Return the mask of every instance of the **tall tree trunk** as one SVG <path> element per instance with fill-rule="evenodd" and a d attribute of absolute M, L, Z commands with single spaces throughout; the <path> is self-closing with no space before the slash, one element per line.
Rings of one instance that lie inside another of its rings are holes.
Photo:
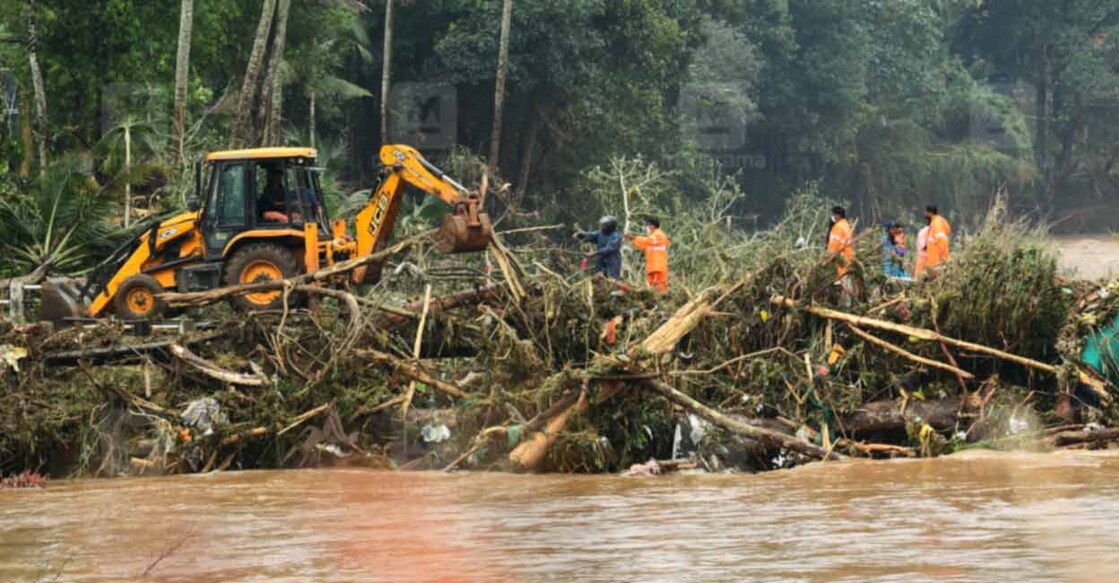
<path fill-rule="evenodd" d="M 291 0 L 278 0 L 275 28 L 267 75 L 265 79 L 265 86 L 268 92 L 268 101 L 265 105 L 264 127 L 261 141 L 264 146 L 271 146 L 281 143 L 280 134 L 282 122 L 282 80 L 280 70 L 284 54 L 286 39 L 286 27 L 290 8 Z"/>
<path fill-rule="evenodd" d="M 19 124 L 20 138 L 22 149 L 22 153 L 18 170 L 18 175 L 22 177 L 26 177 L 30 176 L 34 157 L 35 143 L 31 119 L 24 113 L 19 116 Z M 25 112 L 30 111 L 31 107 L 25 92 L 20 92 L 20 111 Z"/>
<path fill-rule="evenodd" d="M 189 61 L 192 42 L 193 0 L 180 0 L 180 19 L 178 45 L 176 60 L 172 138 L 173 154 L 175 163 L 181 163 L 183 156 L 183 146 L 185 127 L 185 106 L 189 72 Z"/>
<path fill-rule="evenodd" d="M 35 11 L 36 0 L 28 0 L 28 59 L 33 85 L 35 105 L 36 135 L 40 174 L 44 174 L 47 166 L 47 106 L 43 79 L 37 57 L 37 37 Z"/>
<path fill-rule="evenodd" d="M 248 136 L 252 134 L 250 127 L 252 118 L 251 114 L 256 97 L 261 69 L 267 46 L 272 23 L 278 0 L 263 0 L 261 14 L 241 89 L 239 96 L 231 138 L 232 145 L 236 147 L 245 145 Z"/>
<path fill-rule="evenodd" d="M 384 27 L 383 56 L 380 114 L 381 120 L 381 139 L 382 145 L 390 141 L 388 131 L 388 100 L 390 87 L 391 73 L 393 16 L 393 0 L 386 0 Z"/>
<path fill-rule="evenodd" d="M 316 93 L 314 89 L 312 89 L 309 98 L 309 133 L 310 147 L 312 148 L 316 147 Z"/>
<path fill-rule="evenodd" d="M 520 170 L 513 205 L 518 208 L 523 201 L 530 175 L 533 159 L 537 145 L 541 113 L 537 107 L 533 106 L 530 112 L 530 123 L 526 131 L 523 144 Z"/>
<path fill-rule="evenodd" d="M 497 168 L 500 160 L 500 143 L 502 127 L 503 111 L 505 88 L 508 65 L 508 57 L 512 7 L 512 0 L 504 0 L 503 5 L 498 59 L 495 80 L 494 105 L 494 115 L 491 139 L 490 153 L 488 163 L 491 168 Z"/>
<path fill-rule="evenodd" d="M 130 225 L 132 196 L 131 195 L 131 132 L 132 126 L 130 120 L 124 127 L 125 157 L 125 172 L 124 201 L 125 205 L 124 210 L 124 227 L 127 229 Z"/>
<path fill-rule="evenodd" d="M 1037 74 L 1035 98 L 1036 119 L 1035 132 L 1035 161 L 1042 174 L 1047 197 L 1049 187 L 1047 170 L 1048 164 L 1049 106 L 1048 51 L 1042 45 L 1039 49 L 1040 54 L 1037 60 Z"/>

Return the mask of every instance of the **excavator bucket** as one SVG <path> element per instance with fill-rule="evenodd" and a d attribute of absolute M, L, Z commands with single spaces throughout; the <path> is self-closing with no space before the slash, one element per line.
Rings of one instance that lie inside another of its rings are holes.
<path fill-rule="evenodd" d="M 72 319 L 84 317 L 85 312 L 78 299 L 77 291 L 70 286 L 47 280 L 42 283 L 38 320 L 55 322 L 56 326 L 69 325 Z"/>
<path fill-rule="evenodd" d="M 438 250 L 444 253 L 462 253 L 483 251 L 488 245 L 492 236 L 492 228 L 488 214 L 463 207 L 454 212 L 445 215 L 442 226 L 436 236 Z"/>

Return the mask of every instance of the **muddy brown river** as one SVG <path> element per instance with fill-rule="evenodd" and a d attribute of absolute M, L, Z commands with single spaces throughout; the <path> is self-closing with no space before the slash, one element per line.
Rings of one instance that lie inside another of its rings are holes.
<path fill-rule="evenodd" d="M 971 453 L 931 460 L 834 462 L 757 475 L 684 475 L 653 477 L 407 473 L 348 470 L 275 471 L 55 483 L 43 491 L 0 491 L 0 580 L 82 581 L 147 579 L 174 581 L 1119 581 L 1119 452 L 1036 454 Z"/>

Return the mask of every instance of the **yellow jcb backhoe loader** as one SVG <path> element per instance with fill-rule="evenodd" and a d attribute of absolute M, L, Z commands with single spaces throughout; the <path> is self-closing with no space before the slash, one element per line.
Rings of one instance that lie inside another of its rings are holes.
<path fill-rule="evenodd" d="M 482 193 L 471 192 L 423 158 L 417 150 L 405 145 L 384 145 L 380 151 L 381 177 L 366 206 L 357 214 L 351 235 L 343 219 L 331 220 L 325 215 L 315 161 L 316 151 L 309 148 L 260 148 L 209 153 L 195 169 L 196 196 L 188 211 L 153 224 L 138 237 L 119 248 L 97 267 L 82 286 L 44 286 L 39 319 L 60 321 L 84 317 L 100 317 L 110 313 L 127 320 L 159 318 L 167 306 L 157 296 L 166 290 L 203 291 L 219 287 L 282 279 L 318 270 L 322 266 L 369 254 L 385 244 L 391 234 L 406 184 L 444 200 L 454 211 L 445 216 L 438 240 L 441 251 L 454 253 L 480 251 L 487 246 L 493 233 L 488 216 L 480 207 Z M 236 296 L 235 305 L 246 310 L 277 309 L 283 301 L 281 292 L 273 291 Z M 375 282 L 380 278 L 381 265 L 373 264 L 350 273 L 354 283 Z"/>

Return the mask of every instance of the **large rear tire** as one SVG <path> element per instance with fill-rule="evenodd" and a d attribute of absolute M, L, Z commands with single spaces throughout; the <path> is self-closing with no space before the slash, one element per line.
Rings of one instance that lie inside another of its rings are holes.
<path fill-rule="evenodd" d="M 166 303 L 157 296 L 165 291 L 161 284 L 152 276 L 145 274 L 137 274 L 126 279 L 119 287 L 113 299 L 113 311 L 120 318 L 124 320 L 155 320 L 160 318 L 167 309 Z"/>
<path fill-rule="evenodd" d="M 228 286 L 283 280 L 297 275 L 299 271 L 299 263 L 294 253 L 284 246 L 273 243 L 251 243 L 234 252 L 225 265 L 224 284 Z M 284 300 L 282 291 L 267 291 L 236 296 L 231 301 L 236 308 L 246 311 L 282 309 Z"/>

